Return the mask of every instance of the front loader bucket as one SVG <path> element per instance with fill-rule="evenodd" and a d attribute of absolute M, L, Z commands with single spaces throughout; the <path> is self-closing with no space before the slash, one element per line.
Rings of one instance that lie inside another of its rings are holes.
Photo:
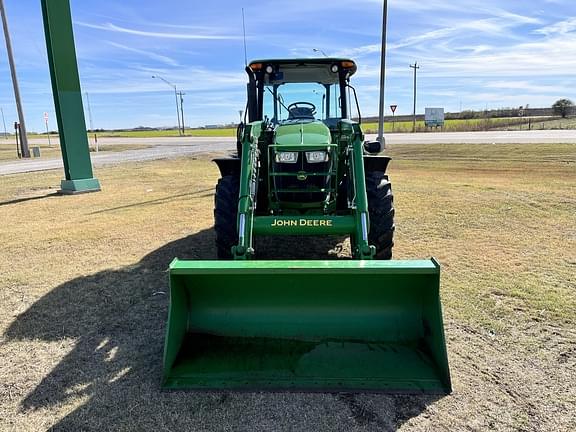
<path fill-rule="evenodd" d="M 163 387 L 169 389 L 350 391 L 422 393 L 449 393 L 451 388 L 439 296 L 439 266 L 434 260 L 414 261 L 175 261 L 170 266 L 170 305 L 164 356 Z"/>

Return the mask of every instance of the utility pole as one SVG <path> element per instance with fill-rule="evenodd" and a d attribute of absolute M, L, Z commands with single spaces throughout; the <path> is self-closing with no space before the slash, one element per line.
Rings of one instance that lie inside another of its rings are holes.
<path fill-rule="evenodd" d="M 99 151 L 98 141 L 96 133 L 94 130 L 93 123 L 93 119 L 92 114 L 91 105 L 88 92 L 85 93 L 87 105 L 89 117 L 90 131 L 95 134 L 94 135 L 95 145 L 95 150 L 97 154 Z"/>
<path fill-rule="evenodd" d="M 11 72 L 12 80 L 19 118 L 21 135 L 20 140 L 21 143 L 22 157 L 26 158 L 30 158 L 30 153 L 28 145 L 24 116 L 17 77 L 12 47 L 4 4 L 4 0 L 0 0 L 0 14 L 2 18 L 3 27 L 7 51 Z"/>
<path fill-rule="evenodd" d="M 153 75 L 152 78 L 157 78 L 161 80 L 167 84 L 174 89 L 176 108 L 178 123 L 178 130 L 180 135 L 182 134 L 181 130 L 180 115 L 180 111 L 178 97 L 178 93 L 176 85 L 173 84 L 162 77 L 157 75 Z"/>
<path fill-rule="evenodd" d="M 15 134 L 16 144 L 17 155 L 19 159 L 22 157 L 20 150 L 20 145 L 19 136 L 18 129 L 19 131 L 19 126 L 18 122 L 15 122 L 14 125 Z"/>
<path fill-rule="evenodd" d="M 413 128 L 412 132 L 414 133 L 416 130 L 416 116 L 417 86 L 417 71 L 420 67 L 418 65 L 416 61 L 415 64 L 410 66 L 414 71 L 414 88 L 413 93 L 414 97 L 413 106 Z"/>
<path fill-rule="evenodd" d="M 93 125 L 93 121 L 91 107 L 89 96 L 89 92 L 85 92 L 86 99 L 89 117 L 90 131 L 94 132 Z"/>
<path fill-rule="evenodd" d="M 2 116 L 2 119 L 4 131 L 4 135 L 6 140 L 8 139 L 8 135 L 6 127 L 5 119 L 3 110 L 4 109 L 0 108 L 0 112 Z"/>
<path fill-rule="evenodd" d="M 324 57 L 328 58 L 327 54 L 321 49 L 315 48 L 312 49 L 312 50 L 317 53 L 321 53 Z"/>
<path fill-rule="evenodd" d="M 380 86 L 379 122 L 378 135 L 377 141 L 381 142 L 381 148 L 385 150 L 384 127 L 385 99 L 385 90 L 386 68 L 386 56 L 387 34 L 387 17 L 388 1 L 384 0 L 383 9 L 382 41 L 381 54 L 381 63 Z"/>
<path fill-rule="evenodd" d="M 48 116 L 48 112 L 45 112 L 44 114 L 44 118 L 46 130 L 48 142 L 48 146 L 51 147 L 51 141 L 48 122 L 49 117 Z"/>
<path fill-rule="evenodd" d="M 184 119 L 183 102 L 183 96 L 187 93 L 183 93 L 181 90 L 178 94 L 180 98 L 180 102 L 181 120 L 181 129 L 183 137 L 185 134 L 185 123 Z"/>

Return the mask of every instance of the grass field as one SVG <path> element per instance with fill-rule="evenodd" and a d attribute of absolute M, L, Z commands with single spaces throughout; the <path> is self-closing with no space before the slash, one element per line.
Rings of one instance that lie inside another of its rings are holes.
<path fill-rule="evenodd" d="M 442 265 L 442 298 L 454 393 L 444 397 L 407 395 L 159 392 L 166 306 L 166 269 L 172 258 L 214 259 L 212 222 L 213 188 L 219 174 L 207 155 L 196 158 L 130 164 L 96 170 L 104 190 L 100 193 L 61 197 L 53 194 L 62 174 L 56 171 L 0 177 L 0 215 L 2 222 L 0 272 L 0 431 L 73 430 L 214 430 L 375 431 L 379 430 L 428 431 L 576 431 L 576 145 L 398 145 L 389 149 L 394 159 L 389 172 L 394 185 L 397 220 L 395 258 L 437 257 Z M 281 255 L 301 246 L 301 240 L 285 241 L 265 253 Z"/>
<path fill-rule="evenodd" d="M 528 118 L 498 118 L 482 119 L 479 118 L 475 119 L 452 119 L 446 120 L 443 128 L 434 129 L 426 128 L 424 121 L 416 121 L 416 132 L 435 131 L 454 132 L 477 131 L 481 131 L 498 129 L 511 130 L 519 130 L 528 128 Z M 392 132 L 405 133 L 412 132 L 413 128 L 413 121 L 401 121 L 395 122 L 387 121 L 385 124 L 385 132 L 389 133 Z M 378 133 L 378 123 L 368 123 L 363 123 L 363 129 L 365 133 Z M 533 127 L 540 127 L 540 123 L 535 122 Z"/>
<path fill-rule="evenodd" d="M 535 119 L 532 124 L 532 130 L 542 130 L 565 129 L 569 129 L 571 130 L 576 129 L 576 117 L 569 117 L 567 118 L 558 118 L 545 120 Z M 511 126 L 506 129 L 510 130 L 526 130 L 527 125 L 518 125 L 514 126 Z"/>

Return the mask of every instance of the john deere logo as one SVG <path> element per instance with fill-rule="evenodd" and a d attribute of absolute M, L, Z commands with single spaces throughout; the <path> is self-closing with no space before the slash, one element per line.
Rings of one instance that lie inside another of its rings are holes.
<path fill-rule="evenodd" d="M 275 227 L 333 227 L 333 220 L 304 219 L 294 220 L 289 220 L 275 219 L 270 226 Z"/>

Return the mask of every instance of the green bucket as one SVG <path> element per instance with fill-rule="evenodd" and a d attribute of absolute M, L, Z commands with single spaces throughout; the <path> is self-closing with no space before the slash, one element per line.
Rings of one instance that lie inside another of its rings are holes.
<path fill-rule="evenodd" d="M 416 261 L 174 261 L 170 267 L 170 306 L 164 356 L 163 387 L 169 389 L 342 391 L 429 393 L 449 393 L 451 389 L 439 294 L 440 268 L 436 260 Z"/>

